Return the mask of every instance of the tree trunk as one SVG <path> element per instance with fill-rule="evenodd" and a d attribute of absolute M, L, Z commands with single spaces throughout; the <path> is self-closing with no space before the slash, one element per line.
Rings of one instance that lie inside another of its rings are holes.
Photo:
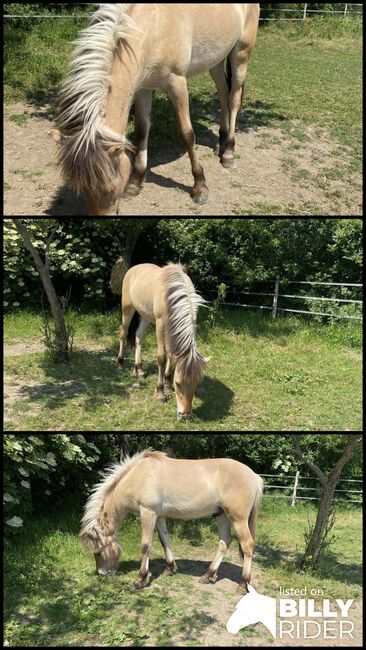
<path fill-rule="evenodd" d="M 319 505 L 315 526 L 308 541 L 302 563 L 302 567 L 305 568 L 317 564 L 327 532 L 327 527 L 331 512 L 334 493 L 344 467 L 354 454 L 357 442 L 362 438 L 359 434 L 348 434 L 347 443 L 343 453 L 328 477 L 324 473 L 321 469 L 307 458 L 301 449 L 300 442 L 303 434 L 291 434 L 294 445 L 293 451 L 311 470 L 318 478 L 322 487 L 322 493 Z"/>
<path fill-rule="evenodd" d="M 122 462 L 123 458 L 128 455 L 130 454 L 130 435 L 132 434 L 118 434 L 120 437 L 120 462 Z"/>
<path fill-rule="evenodd" d="M 325 534 L 331 511 L 332 505 L 332 501 L 334 494 L 335 484 L 333 488 L 328 485 L 323 489 L 318 511 L 316 522 L 310 538 L 306 547 L 302 565 L 304 569 L 309 564 L 316 564 L 319 560 L 322 544 L 325 538 Z"/>
<path fill-rule="evenodd" d="M 56 334 L 57 356 L 58 360 L 62 362 L 67 361 L 69 357 L 69 349 L 68 336 L 63 312 L 59 301 L 51 280 L 48 270 L 42 261 L 38 252 L 34 246 L 31 240 L 27 229 L 19 219 L 12 219 L 27 248 L 34 260 L 37 269 L 39 273 L 50 305 L 56 328 Z"/>

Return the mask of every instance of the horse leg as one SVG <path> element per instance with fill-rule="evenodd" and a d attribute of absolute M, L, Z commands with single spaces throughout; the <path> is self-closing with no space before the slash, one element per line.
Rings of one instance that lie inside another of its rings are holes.
<path fill-rule="evenodd" d="M 225 513 L 218 516 L 217 521 L 219 536 L 219 546 L 214 559 L 205 574 L 200 578 L 200 582 L 206 584 L 211 583 L 215 583 L 217 578 L 217 572 L 226 552 L 230 545 L 232 540 L 231 533 L 231 523 Z"/>
<path fill-rule="evenodd" d="M 164 374 L 164 388 L 171 391 L 174 391 L 174 389 L 171 382 L 171 367 L 172 365 L 170 355 L 168 355 L 167 358 L 167 362 Z"/>
<path fill-rule="evenodd" d="M 208 199 L 208 190 L 202 165 L 199 163 L 195 149 L 196 140 L 191 121 L 189 109 L 189 98 L 186 79 L 187 78 L 172 74 L 169 78 L 169 83 L 165 89 L 175 108 L 178 120 L 180 136 L 187 149 L 191 161 L 192 171 L 195 183 L 192 192 L 192 197 L 194 201 L 200 205 L 204 205 Z"/>
<path fill-rule="evenodd" d="M 160 541 L 164 549 L 166 555 L 166 559 L 167 565 L 163 575 L 172 576 L 177 572 L 177 568 L 172 552 L 170 548 L 170 541 L 169 536 L 166 525 L 166 520 L 162 517 L 158 517 L 156 525 Z"/>
<path fill-rule="evenodd" d="M 163 368 L 165 363 L 166 357 L 165 347 L 164 324 L 162 319 L 157 319 L 156 324 L 156 334 L 158 350 L 157 358 L 158 368 L 158 377 L 156 394 L 156 398 L 160 403 L 164 403 L 165 400 L 164 395 L 164 387 Z"/>
<path fill-rule="evenodd" d="M 248 523 L 246 519 L 243 518 L 239 520 L 235 519 L 232 521 L 239 540 L 239 546 L 243 559 L 242 577 L 238 586 L 237 592 L 244 594 L 248 593 L 248 583 L 250 583 L 251 577 L 251 569 L 254 545 L 254 541 L 249 529 Z"/>
<path fill-rule="evenodd" d="M 135 134 L 137 151 L 133 168 L 129 181 L 124 194 L 125 198 L 132 198 L 138 195 L 142 189 L 146 178 L 147 164 L 147 157 L 148 141 L 151 123 L 152 90 L 141 90 L 136 94 L 135 101 Z"/>
<path fill-rule="evenodd" d="M 120 329 L 120 347 L 117 360 L 117 367 L 119 371 L 123 371 L 124 356 L 125 352 L 126 340 L 130 323 L 135 312 L 135 308 L 131 305 L 122 305 L 122 323 Z"/>
<path fill-rule="evenodd" d="M 209 71 L 216 85 L 219 97 L 221 108 L 220 123 L 219 142 L 215 149 L 214 153 L 222 159 L 226 148 L 227 140 L 230 124 L 230 110 L 229 97 L 230 93 L 227 78 L 225 72 L 225 60 Z"/>
<path fill-rule="evenodd" d="M 141 589 L 147 586 L 149 583 L 150 576 L 149 571 L 149 557 L 151 550 L 153 533 L 157 519 L 157 515 L 152 511 L 140 506 L 140 513 L 142 525 L 141 553 L 142 555 L 141 564 L 138 577 L 135 581 L 133 585 L 135 589 Z"/>
<path fill-rule="evenodd" d="M 244 84 L 247 73 L 249 60 L 252 49 L 247 46 L 244 47 L 239 43 L 230 54 L 230 61 L 232 69 L 232 86 L 230 92 L 230 112 L 229 131 L 226 142 L 226 148 L 221 161 L 225 168 L 231 168 L 235 167 L 235 136 L 236 124 L 239 111 L 243 104 Z"/>
<path fill-rule="evenodd" d="M 141 318 L 139 325 L 136 331 L 135 340 L 135 365 L 133 375 L 139 378 L 144 377 L 144 372 L 142 369 L 142 359 L 141 361 L 142 344 L 145 333 L 150 323 Z"/>

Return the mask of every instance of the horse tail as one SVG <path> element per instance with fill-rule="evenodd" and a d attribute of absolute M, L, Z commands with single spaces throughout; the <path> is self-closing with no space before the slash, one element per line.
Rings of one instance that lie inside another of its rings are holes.
<path fill-rule="evenodd" d="M 128 342 L 132 345 L 130 346 L 135 346 L 135 340 L 136 332 L 139 326 L 140 322 L 140 316 L 136 310 L 129 325 L 129 327 L 127 337 Z"/>
<path fill-rule="evenodd" d="M 256 475 L 257 486 L 255 495 L 251 510 L 248 517 L 248 524 L 251 535 L 254 541 L 255 541 L 257 521 L 260 502 L 263 490 L 263 481 L 261 477 Z M 239 541 L 239 552 L 242 559 L 244 559 L 244 555 Z"/>
<path fill-rule="evenodd" d="M 248 523 L 250 532 L 255 541 L 257 522 L 260 501 L 262 495 L 263 489 L 263 481 L 260 476 L 256 475 L 257 483 L 257 488 L 255 496 L 253 505 L 251 511 L 249 515 Z"/>

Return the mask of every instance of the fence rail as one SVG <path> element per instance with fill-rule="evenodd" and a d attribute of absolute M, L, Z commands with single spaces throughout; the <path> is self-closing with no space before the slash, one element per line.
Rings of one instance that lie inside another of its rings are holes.
<path fill-rule="evenodd" d="M 300 485 L 300 482 L 307 481 L 317 481 L 316 477 L 307 477 L 301 476 L 299 471 L 293 476 L 286 476 L 271 474 L 259 474 L 263 478 L 270 478 L 282 480 L 292 479 L 293 483 L 285 485 L 279 484 L 264 483 L 264 497 L 291 499 L 291 505 L 293 508 L 298 500 L 309 500 L 318 501 L 320 496 L 301 496 L 297 493 L 300 491 L 311 491 L 309 492 L 319 491 L 319 487 L 304 486 Z M 347 489 L 340 489 L 335 489 L 335 495 L 347 493 L 352 494 L 363 495 L 363 490 Z M 358 499 L 347 499 L 337 498 L 336 503 L 350 503 L 358 505 L 362 505 L 362 497 Z M 358 483 L 362 489 L 363 479 L 341 479 L 340 482 L 353 484 Z M 269 490 L 287 490 L 291 491 L 291 495 L 279 494 L 265 494 Z"/>
<path fill-rule="evenodd" d="M 341 15 L 345 17 L 348 15 L 359 16 L 363 16 L 362 8 L 363 4 L 349 3 L 344 3 L 344 8 L 331 10 L 319 10 L 311 9 L 309 3 L 304 3 L 302 8 L 296 9 L 287 9 L 283 8 L 277 9 L 271 9 L 271 13 L 290 14 L 298 14 L 293 20 L 306 21 L 312 14 L 333 15 Z M 17 18 L 28 19 L 78 19 L 89 18 L 88 14 L 73 14 L 57 15 L 43 14 L 25 15 L 5 14 L 3 18 L 13 19 Z M 282 17 L 267 18 L 262 16 L 261 21 L 288 21 L 292 19 L 288 17 Z M 84 5 L 96 8 L 100 5 L 96 3 L 83 3 Z M 358 11 L 353 10 L 352 7 L 358 7 L 362 9 Z"/>
<path fill-rule="evenodd" d="M 274 286 L 274 291 L 270 293 L 266 292 L 253 292 L 247 291 L 239 292 L 227 290 L 230 294 L 240 296 L 251 296 L 272 297 L 272 305 L 261 305 L 221 301 L 222 305 L 234 307 L 258 309 L 271 311 L 273 320 L 277 317 L 278 312 L 304 314 L 341 319 L 362 321 L 362 316 L 353 316 L 317 311 L 313 311 L 280 307 L 279 304 L 280 298 L 288 299 L 318 301 L 322 302 L 356 304 L 362 307 L 364 301 L 362 300 L 317 296 L 312 296 L 300 294 L 294 294 L 280 293 L 281 278 L 277 276 Z M 325 286 L 362 288 L 364 284 L 348 283 L 338 283 L 291 281 L 283 280 L 283 284 L 287 285 L 291 284 L 308 285 L 320 285 Z"/>

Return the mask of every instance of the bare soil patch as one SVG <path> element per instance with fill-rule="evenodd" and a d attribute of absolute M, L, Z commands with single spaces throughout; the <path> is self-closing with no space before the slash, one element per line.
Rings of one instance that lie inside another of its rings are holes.
<path fill-rule="evenodd" d="M 122 214 L 129 216 L 184 216 L 197 214 L 204 216 L 293 214 L 316 215 L 362 215 L 361 176 L 350 171 L 352 150 L 331 139 L 326 130 L 294 123 L 294 133 L 285 133 L 279 128 L 256 128 L 237 135 L 237 169 L 228 171 L 222 168 L 212 151 L 218 132 L 218 127 L 214 127 L 210 133 L 198 139 L 198 153 L 204 168 L 210 192 L 209 202 L 204 207 L 197 207 L 190 198 L 192 179 L 188 156 L 177 146 L 174 151 L 150 150 L 147 182 L 142 193 L 132 201 L 122 201 Z M 48 106 L 39 107 L 19 103 L 5 106 L 4 148 L 5 186 L 4 212 L 6 216 L 20 215 L 35 216 L 86 216 L 84 201 L 63 185 L 55 163 L 56 145 L 46 133 L 53 126 Z"/>
<path fill-rule="evenodd" d="M 249 627 L 235 635 L 230 634 L 226 629 L 227 622 L 234 610 L 241 597 L 236 591 L 242 568 L 237 558 L 237 553 L 235 549 L 230 549 L 227 555 L 228 561 L 223 562 L 220 568 L 216 585 L 205 585 L 200 583 L 198 575 L 205 571 L 211 558 L 203 558 L 199 555 L 193 563 L 191 572 L 188 561 L 183 561 L 184 573 L 190 572 L 194 577 L 194 589 L 188 600 L 191 610 L 186 610 L 184 631 L 175 635 L 172 629 L 171 645 L 183 646 L 190 645 L 209 647 L 215 646 L 222 647 L 301 647 L 305 646 L 320 647 L 352 647 L 362 646 L 362 601 L 354 601 L 350 611 L 350 619 L 354 624 L 353 639 L 347 636 L 341 640 L 320 638 L 315 639 L 305 638 L 301 634 L 299 638 L 274 639 L 266 627 L 259 623 Z M 260 594 L 268 594 L 268 574 L 264 574 L 258 564 L 253 562 L 252 583 Z M 158 590 L 162 588 L 159 578 L 149 588 Z M 182 593 L 182 600 L 187 602 L 187 594 L 186 589 Z M 290 620 L 295 624 L 302 621 L 298 616 Z M 178 575 L 170 579 L 168 585 L 173 584 Z M 169 589 L 163 588 L 164 593 L 169 593 Z M 177 560 L 179 573 L 179 560 Z"/>

